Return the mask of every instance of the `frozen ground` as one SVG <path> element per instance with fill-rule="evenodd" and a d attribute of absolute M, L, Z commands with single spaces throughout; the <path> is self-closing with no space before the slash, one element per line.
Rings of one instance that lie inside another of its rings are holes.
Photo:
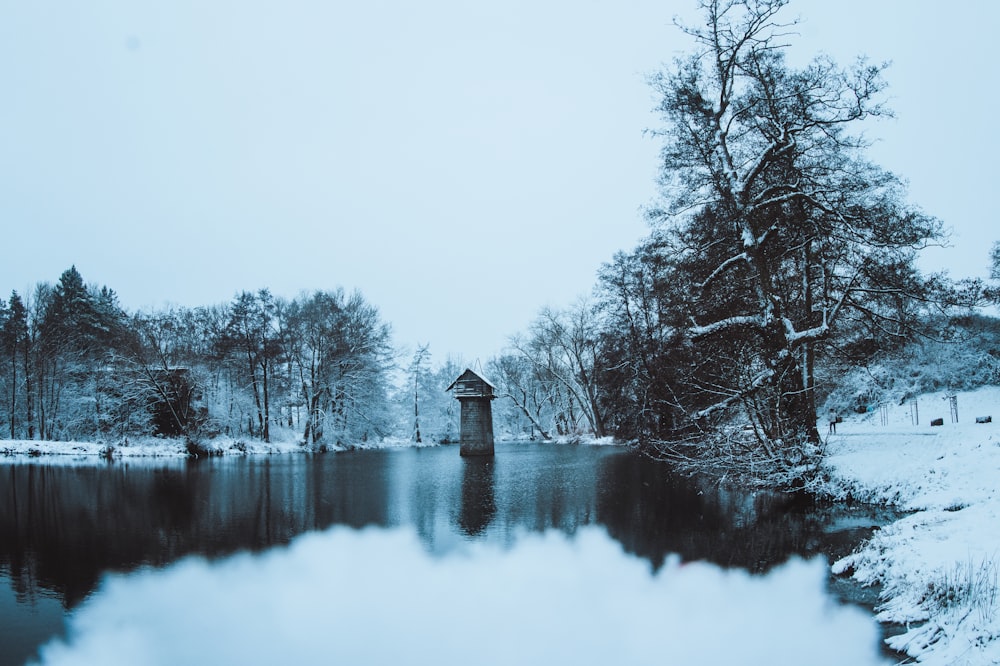
<path fill-rule="evenodd" d="M 913 425 L 911 404 L 891 405 L 886 414 L 875 413 L 846 417 L 828 441 L 824 490 L 836 498 L 891 504 L 914 513 L 878 531 L 858 552 L 834 564 L 836 573 L 849 573 L 862 582 L 882 584 L 883 602 L 877 612 L 879 620 L 904 624 L 908 631 L 889 640 L 891 646 L 926 664 L 971 665 L 1000 664 L 1000 600 L 998 596 L 998 570 L 1000 566 L 1000 493 L 996 492 L 1000 481 L 1000 387 L 988 387 L 956 395 L 959 421 L 953 424 L 946 393 L 925 394 L 918 398 L 919 425 Z M 994 423 L 976 424 L 975 417 L 992 416 Z M 942 417 L 943 426 L 930 427 L 930 420 Z"/>

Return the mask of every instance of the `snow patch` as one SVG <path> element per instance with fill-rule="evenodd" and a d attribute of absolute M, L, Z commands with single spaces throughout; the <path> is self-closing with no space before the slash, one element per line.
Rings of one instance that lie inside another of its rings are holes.
<path fill-rule="evenodd" d="M 876 532 L 858 551 L 834 564 L 835 573 L 851 573 L 859 582 L 882 585 L 882 603 L 878 609 L 879 620 L 910 624 L 905 632 L 890 639 L 890 645 L 927 664 L 1000 664 L 1000 592 L 997 573 L 1000 568 L 1000 494 L 996 491 L 1000 472 L 1000 437 L 995 423 L 975 423 L 977 416 L 1000 415 L 1000 387 L 991 386 L 964 392 L 934 392 L 917 397 L 917 411 L 908 403 L 890 406 L 883 412 L 848 417 L 828 439 L 828 455 L 824 463 L 822 491 L 835 498 L 890 504 L 915 512 Z M 952 423 L 949 396 L 957 395 L 959 422 Z M 942 426 L 929 426 L 934 418 L 943 418 Z M 914 412 L 920 415 L 920 423 L 912 424 Z"/>

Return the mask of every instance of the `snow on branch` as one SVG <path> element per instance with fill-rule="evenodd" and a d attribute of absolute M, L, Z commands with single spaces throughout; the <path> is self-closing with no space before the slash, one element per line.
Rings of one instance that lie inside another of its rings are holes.
<path fill-rule="evenodd" d="M 824 307 L 822 311 L 823 319 L 819 325 L 802 331 L 797 331 L 789 318 L 782 318 L 785 329 L 786 340 L 790 348 L 802 343 L 816 340 L 826 336 L 829 332 L 831 323 L 836 320 L 850 294 L 855 291 L 854 287 L 862 272 L 860 267 L 855 273 L 841 295 L 832 308 Z"/>
<path fill-rule="evenodd" d="M 699 290 L 703 292 L 709 285 L 730 267 L 742 261 L 750 261 L 748 256 L 744 251 L 727 259 L 723 262 L 702 282 L 698 286 Z"/>
<path fill-rule="evenodd" d="M 785 153 L 790 151 L 796 146 L 796 142 L 789 137 L 787 127 L 782 127 L 780 136 L 771 142 L 761 153 L 752 165 L 747 170 L 743 178 L 739 179 L 737 185 L 738 189 L 734 192 L 739 200 L 743 200 L 747 192 L 757 178 L 772 162 Z"/>
<path fill-rule="evenodd" d="M 744 315 L 729 317 L 703 326 L 695 325 L 689 329 L 689 334 L 694 338 L 704 337 L 728 328 L 750 326 L 748 327 L 762 328 L 766 325 L 761 316 L 753 315 Z"/>
<path fill-rule="evenodd" d="M 823 323 L 817 326 L 801 331 L 795 330 L 794 324 L 787 318 L 781 318 L 785 328 L 785 335 L 788 345 L 793 347 L 803 342 L 816 340 L 823 337 L 829 332 L 830 328 L 827 321 L 827 311 L 824 307 L 823 312 Z"/>
<path fill-rule="evenodd" d="M 774 377 L 775 371 L 771 368 L 766 368 L 759 373 L 746 388 L 729 396 L 722 400 L 694 413 L 694 418 L 698 420 L 706 417 L 717 411 L 727 408 L 735 402 L 749 396 L 763 386 Z"/>

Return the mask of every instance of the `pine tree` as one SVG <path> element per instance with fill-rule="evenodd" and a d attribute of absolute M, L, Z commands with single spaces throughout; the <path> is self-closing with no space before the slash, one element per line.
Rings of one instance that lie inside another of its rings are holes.
<path fill-rule="evenodd" d="M 29 365 L 29 340 L 28 333 L 27 312 L 22 300 L 16 291 L 12 291 L 9 301 L 9 306 L 6 311 L 2 329 L 3 350 L 10 369 L 9 422 L 11 439 L 17 438 L 18 408 L 18 395 L 20 384 L 25 382 Z M 25 393 L 30 388 L 30 384 L 25 383 Z"/>

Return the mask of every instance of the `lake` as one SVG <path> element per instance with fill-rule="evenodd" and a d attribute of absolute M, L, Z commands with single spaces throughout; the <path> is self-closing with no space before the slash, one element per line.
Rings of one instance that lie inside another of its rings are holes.
<path fill-rule="evenodd" d="M 605 553 L 611 546 L 627 555 L 606 555 L 608 572 L 623 561 L 642 561 L 645 576 L 655 582 L 657 572 L 695 562 L 765 574 L 794 556 L 836 558 L 850 551 L 885 518 L 868 507 L 826 507 L 780 494 L 737 492 L 671 475 L 666 466 L 620 447 L 499 443 L 494 458 L 461 458 L 456 447 L 405 448 L 310 455 L 217 458 L 205 460 L 145 459 L 110 462 L 4 461 L 0 465 L 0 664 L 24 664 L 45 641 L 64 635 L 78 609 L 99 606 L 105 592 L 101 583 L 110 573 L 120 586 L 155 578 L 154 573 L 191 555 L 206 561 L 205 570 L 235 554 L 248 567 L 273 557 L 297 557 L 302 549 L 366 553 L 352 561 L 359 581 L 370 574 L 363 563 L 392 555 L 393 568 L 409 557 L 424 577 L 436 577 L 435 561 L 457 570 L 479 557 L 501 571 L 513 561 L 502 554 L 513 551 L 524 565 L 509 574 L 514 581 L 547 551 L 571 559 L 580 534 L 590 549 Z M 866 601 L 851 584 L 833 580 L 823 593 L 838 601 Z M 325 532 L 298 551 L 283 548 L 302 534 Z M 304 586 L 330 584 L 324 572 Z M 412 577 L 393 584 L 393 590 L 408 586 Z M 573 571 L 572 562 L 557 571 Z"/>

